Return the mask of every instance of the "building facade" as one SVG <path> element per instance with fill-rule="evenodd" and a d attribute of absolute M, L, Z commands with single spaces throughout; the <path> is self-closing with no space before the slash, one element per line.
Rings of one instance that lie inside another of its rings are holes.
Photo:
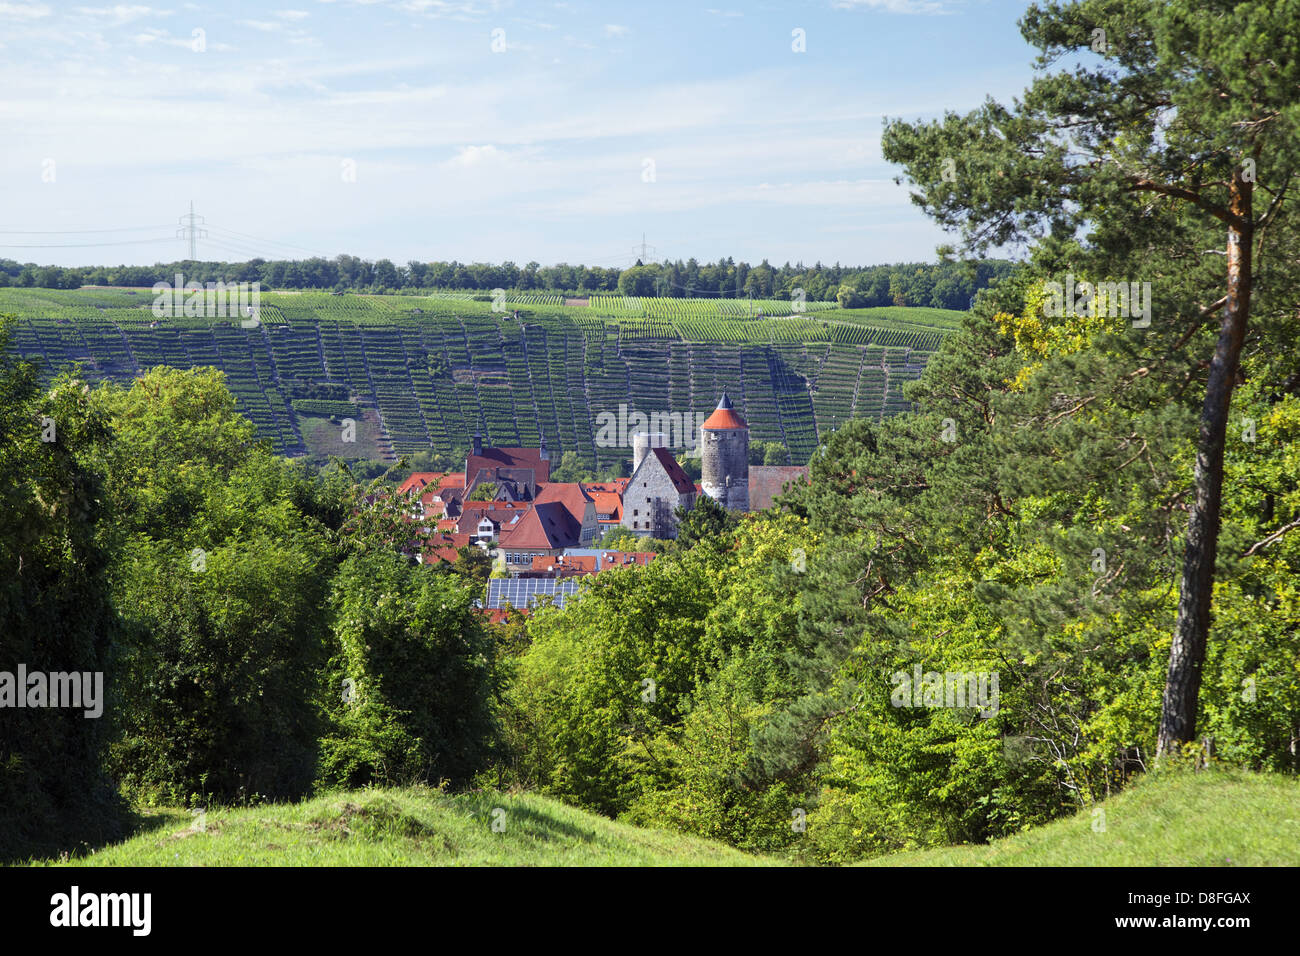
<path fill-rule="evenodd" d="M 650 448 L 624 489 L 622 526 L 641 536 L 660 538 L 675 538 L 677 529 L 676 508 L 690 509 L 694 505 L 696 491 L 695 486 L 668 450 L 663 448 Z"/>

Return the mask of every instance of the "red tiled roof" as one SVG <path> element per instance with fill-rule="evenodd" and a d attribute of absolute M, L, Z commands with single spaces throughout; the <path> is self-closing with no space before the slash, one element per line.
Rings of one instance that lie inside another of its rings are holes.
<path fill-rule="evenodd" d="M 620 478 L 610 481 L 581 483 L 582 488 L 593 501 L 597 515 L 597 520 L 606 523 L 620 523 L 622 516 L 622 500 L 629 478 Z M 610 515 L 608 519 L 601 519 L 599 515 Z"/>
<path fill-rule="evenodd" d="M 457 521 L 457 529 L 470 534 L 476 532 L 479 523 L 485 515 L 490 517 L 493 522 L 507 529 L 516 516 L 521 516 L 533 506 L 528 502 L 496 501 L 473 501 L 464 503 L 462 514 Z"/>
<path fill-rule="evenodd" d="M 638 565 L 642 566 L 647 565 L 656 557 L 656 552 L 630 552 L 606 551 L 601 554 L 601 570 L 616 567 Z"/>
<path fill-rule="evenodd" d="M 495 473 L 498 468 L 512 469 L 532 469 L 534 473 L 533 480 L 537 483 L 543 483 L 549 480 L 550 461 L 541 459 L 541 449 L 517 448 L 482 448 L 479 455 L 470 455 L 467 461 L 465 474 L 470 481 L 483 470 Z"/>
<path fill-rule="evenodd" d="M 512 530 L 502 532 L 500 545 L 508 549 L 551 550 L 578 546 L 582 527 L 570 514 L 564 506 L 556 501 L 534 505 Z"/>
<path fill-rule="evenodd" d="M 712 430 L 737 429 L 748 428 L 746 421 L 733 410 L 719 410 L 714 411 L 702 424 L 702 428 Z"/>
<path fill-rule="evenodd" d="M 583 489 L 589 493 L 596 492 L 611 492 L 622 494 L 631 478 L 623 477 L 606 481 L 590 482 L 581 482 Z"/>
<path fill-rule="evenodd" d="M 583 521 L 587 504 L 594 503 L 592 499 L 578 482 L 550 482 L 540 487 L 535 500 L 537 504 L 556 502 L 563 505 L 580 525 Z"/>
<path fill-rule="evenodd" d="M 523 512 L 532 506 L 530 502 L 518 502 L 503 500 L 494 500 L 492 501 L 468 501 L 463 504 L 463 514 L 469 514 L 473 512 Z"/>
<path fill-rule="evenodd" d="M 592 497 L 599 520 L 616 522 L 621 521 L 622 513 L 622 497 L 614 492 L 590 491 L 587 493 Z M 609 519 L 600 519 L 599 515 L 609 515 Z"/>
<path fill-rule="evenodd" d="M 447 475 L 443 472 L 414 472 L 397 487 L 397 494 L 406 494 L 414 490 L 423 492 L 427 486 L 432 485 L 436 488 L 439 482 Z"/>
<path fill-rule="evenodd" d="M 531 566 L 531 571 L 554 571 L 564 575 L 590 574 L 596 571 L 597 556 L 562 555 L 533 555 Z"/>
<path fill-rule="evenodd" d="M 728 396 L 724 392 L 715 411 L 702 423 L 702 427 L 709 430 L 744 429 L 748 427 L 744 419 L 734 409 Z"/>

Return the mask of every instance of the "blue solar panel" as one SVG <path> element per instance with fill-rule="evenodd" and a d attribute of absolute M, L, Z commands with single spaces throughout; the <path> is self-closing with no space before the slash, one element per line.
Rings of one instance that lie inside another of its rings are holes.
<path fill-rule="evenodd" d="M 516 608 L 531 608 L 536 598 L 544 595 L 552 597 L 556 605 L 562 608 L 567 598 L 578 591 L 579 585 L 578 581 L 566 580 L 520 578 L 516 579 L 489 579 L 489 586 L 487 606 L 491 608 L 501 608 L 507 603 Z"/>

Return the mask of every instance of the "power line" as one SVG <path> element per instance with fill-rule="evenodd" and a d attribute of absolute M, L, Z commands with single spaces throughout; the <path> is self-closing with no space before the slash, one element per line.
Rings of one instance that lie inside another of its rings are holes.
<path fill-rule="evenodd" d="M 274 258 L 266 256 L 260 251 L 255 249 L 251 249 L 241 245 L 232 244 L 227 240 L 209 239 L 208 244 L 217 248 L 245 257 L 247 260 L 256 258 L 269 259 Z"/>
<path fill-rule="evenodd" d="M 159 224 L 161 225 L 130 227 L 122 227 L 107 229 L 68 230 L 57 231 L 53 230 L 0 230 L 0 235 L 72 235 L 152 230 L 169 228 L 170 224 Z"/>
<path fill-rule="evenodd" d="M 0 244 L 0 248 L 81 248 L 115 246 L 157 243 L 174 241 L 174 237 L 159 237 L 161 238 L 94 243 L 46 244 Z"/>
<path fill-rule="evenodd" d="M 309 249 L 289 243 L 257 237 L 241 233 L 224 227 L 214 226 L 212 228 L 222 232 L 263 243 L 295 249 L 323 258 L 327 258 L 326 254 L 322 253 L 317 250 Z"/>

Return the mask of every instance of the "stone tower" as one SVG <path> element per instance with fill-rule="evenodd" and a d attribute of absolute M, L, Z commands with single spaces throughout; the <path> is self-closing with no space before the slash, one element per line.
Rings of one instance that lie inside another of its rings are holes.
<path fill-rule="evenodd" d="M 702 473 L 701 482 L 704 492 L 720 504 L 732 511 L 744 512 L 749 510 L 748 475 L 749 432 L 747 423 L 734 409 L 728 396 L 724 391 L 716 409 L 701 425 L 700 445 L 702 458 Z"/>

